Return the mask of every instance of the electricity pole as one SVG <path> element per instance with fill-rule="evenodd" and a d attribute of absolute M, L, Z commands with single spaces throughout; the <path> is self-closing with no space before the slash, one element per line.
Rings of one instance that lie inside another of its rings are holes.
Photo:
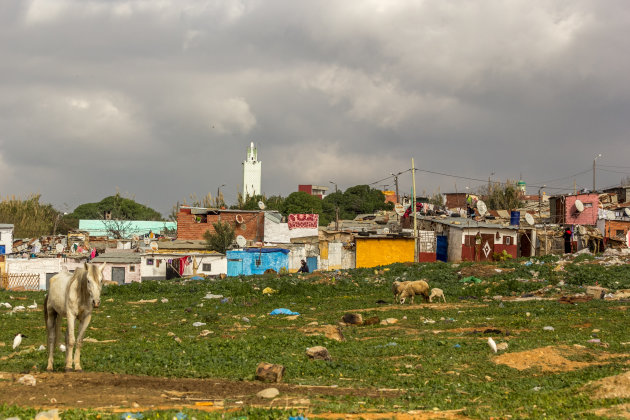
<path fill-rule="evenodd" d="M 335 202 L 335 230 L 338 231 L 339 229 L 339 214 L 338 197 L 336 197 Z M 337 184 L 333 181 L 329 181 L 330 183 L 335 185 L 335 195 L 338 191 Z"/>
<path fill-rule="evenodd" d="M 597 158 L 601 157 L 602 155 L 600 152 L 593 160 L 593 187 L 592 192 L 595 193 L 596 191 L 596 162 Z"/>
<path fill-rule="evenodd" d="M 415 175 L 415 171 L 414 158 L 412 158 L 412 196 L 413 194 L 412 200 L 413 222 L 414 228 L 413 226 L 414 234 L 414 262 L 418 262 L 418 252 L 417 233 L 417 229 L 416 206 L 416 196 Z"/>
<path fill-rule="evenodd" d="M 394 177 L 396 194 L 396 203 L 399 203 L 399 190 L 398 177 L 401 173 L 396 174 L 392 173 L 390 174 Z"/>

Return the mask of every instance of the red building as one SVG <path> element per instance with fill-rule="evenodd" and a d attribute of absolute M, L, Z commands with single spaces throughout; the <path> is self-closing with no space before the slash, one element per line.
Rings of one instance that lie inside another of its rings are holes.
<path fill-rule="evenodd" d="M 219 221 L 231 223 L 235 231 L 235 235 L 240 235 L 249 241 L 256 242 L 262 242 L 264 238 L 264 223 L 265 219 L 264 212 L 258 210 L 254 211 L 214 209 L 182 206 L 177 216 L 177 239 L 190 240 L 203 240 L 205 231 L 214 232 L 213 224 Z"/>
<path fill-rule="evenodd" d="M 305 192 L 309 194 L 314 196 L 318 196 L 321 199 L 325 196 L 327 191 L 328 191 L 328 187 L 312 185 L 313 184 L 302 184 L 298 185 L 298 191 Z"/>
<path fill-rule="evenodd" d="M 555 196 L 549 198 L 551 223 L 567 225 L 596 225 L 598 217 L 599 198 L 599 194 L 595 193 L 584 193 L 586 194 L 567 195 Z"/>

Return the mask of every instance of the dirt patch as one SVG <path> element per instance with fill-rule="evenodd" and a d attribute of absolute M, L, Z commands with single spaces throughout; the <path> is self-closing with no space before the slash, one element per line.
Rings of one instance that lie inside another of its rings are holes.
<path fill-rule="evenodd" d="M 599 380 L 590 383 L 584 388 L 593 390 L 590 393 L 592 399 L 613 398 L 630 398 L 630 371 L 629 371 L 622 374 L 610 377 L 603 378 Z"/>
<path fill-rule="evenodd" d="M 320 326 L 307 326 L 301 329 L 307 336 L 312 336 L 323 335 L 327 338 L 332 339 L 336 341 L 343 341 L 344 337 L 341 330 L 338 326 L 330 325 L 324 325 Z"/>
<path fill-rule="evenodd" d="M 537 368 L 544 372 L 553 372 L 568 371 L 585 368 L 589 366 L 608 364 L 605 360 L 613 358 L 628 357 L 627 354 L 596 353 L 585 348 L 564 346 L 549 346 L 515 353 L 506 353 L 494 358 L 493 361 L 498 364 L 503 364 L 518 370 L 524 370 L 532 368 Z M 582 357 L 587 356 L 596 359 L 593 361 L 576 361 L 568 359 L 568 357 Z"/>
<path fill-rule="evenodd" d="M 205 409 L 199 407 L 227 408 L 242 407 L 234 403 L 238 400 L 249 406 L 265 405 L 269 407 L 270 401 L 256 397 L 256 393 L 271 386 L 276 387 L 281 393 L 276 406 L 308 408 L 309 398 L 329 396 L 352 396 L 382 398 L 392 398 L 404 394 L 403 390 L 360 388 L 346 388 L 319 386 L 304 386 L 288 384 L 268 384 L 260 382 L 240 382 L 209 378 L 205 379 L 175 378 L 168 378 L 101 373 L 32 373 L 37 381 L 36 386 L 26 386 L 16 383 L 21 374 L 0 372 L 0 403 L 43 408 L 57 408 L 61 409 L 76 408 L 89 408 L 107 411 L 150 409 L 169 409 L 186 407 L 198 409 Z"/>
<path fill-rule="evenodd" d="M 393 412 L 387 413 L 374 413 L 366 412 L 359 414 L 327 413 L 309 415 L 309 418 L 318 419 L 355 419 L 376 420 L 385 419 L 408 420 L 442 419 L 464 419 L 469 418 L 461 414 L 464 410 L 464 409 L 458 410 L 436 411 L 410 411 L 403 413 L 397 413 Z"/>
<path fill-rule="evenodd" d="M 484 265 L 477 264 L 465 267 L 460 270 L 459 274 L 463 277 L 467 277 L 472 276 L 480 278 L 490 277 L 514 271 L 514 268 L 499 268 L 493 265 Z"/>
<path fill-rule="evenodd" d="M 423 304 L 403 305 L 393 305 L 383 306 L 371 308 L 357 309 L 353 310 L 353 312 L 386 311 L 394 309 L 401 310 L 433 309 L 442 310 L 456 309 L 467 308 L 474 308 L 487 307 L 487 304 L 470 304 L 432 303 L 427 303 Z"/>
<path fill-rule="evenodd" d="M 630 419 L 630 403 L 626 403 L 610 407 L 591 410 L 588 412 L 599 417 L 605 417 L 617 419 Z"/>

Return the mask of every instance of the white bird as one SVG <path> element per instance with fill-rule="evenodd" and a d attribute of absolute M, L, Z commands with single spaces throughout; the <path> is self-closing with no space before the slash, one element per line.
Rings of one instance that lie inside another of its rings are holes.
<path fill-rule="evenodd" d="M 12 308 L 12 305 L 6 302 L 2 302 L 1 304 L 0 302 L 0 306 L 4 306 L 5 308 L 10 309 Z"/>
<path fill-rule="evenodd" d="M 23 311 L 25 310 L 25 307 L 21 305 L 19 306 L 17 306 L 12 309 L 12 313 Z"/>
<path fill-rule="evenodd" d="M 23 338 L 28 338 L 19 332 L 15 337 L 13 343 L 13 349 L 15 350 L 21 343 Z"/>
<path fill-rule="evenodd" d="M 59 348 L 61 352 L 65 352 L 66 350 L 66 346 L 64 344 L 60 344 L 59 347 Z"/>
<path fill-rule="evenodd" d="M 497 354 L 497 346 L 494 340 L 490 337 L 488 339 L 488 344 L 495 354 L 496 352 Z"/>
<path fill-rule="evenodd" d="M 29 305 L 28 308 L 31 309 L 37 309 L 38 305 L 37 304 L 35 301 L 35 299 L 33 305 Z"/>

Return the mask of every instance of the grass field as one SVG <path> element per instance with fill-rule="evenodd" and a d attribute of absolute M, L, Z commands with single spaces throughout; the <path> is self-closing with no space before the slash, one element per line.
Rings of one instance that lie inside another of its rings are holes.
<path fill-rule="evenodd" d="M 493 266 L 442 263 L 409 265 L 397 264 L 384 268 L 313 274 L 300 278 L 296 275 L 244 277 L 202 281 L 155 282 L 103 288 L 101 308 L 95 312 L 87 337 L 101 342 L 85 342 L 82 357 L 83 368 L 89 372 L 109 372 L 172 378 L 220 378 L 236 381 L 252 381 L 259 361 L 285 365 L 285 384 L 329 386 L 366 390 L 352 395 L 332 395 L 310 400 L 307 417 L 316 419 L 318 413 L 343 413 L 433 411 L 461 410 L 456 416 L 476 418 L 534 418 L 601 417 L 606 410 L 630 402 L 627 398 L 593 398 L 598 392 L 589 382 L 624 373 L 630 360 L 630 328 L 627 321 L 627 301 L 594 300 L 572 304 L 558 302 L 557 297 L 582 293 L 585 286 L 597 284 L 614 290 L 630 288 L 630 264 L 607 266 L 587 255 L 566 264 L 563 271 L 556 271 L 557 257 L 546 257 L 526 266 L 524 261 L 506 261 Z M 0 302 L 28 305 L 35 299 L 40 309 L 11 314 L 9 309 L 0 308 L 0 370 L 6 372 L 29 372 L 46 369 L 46 353 L 34 350 L 46 342 L 42 311 L 44 292 L 0 292 Z M 394 304 L 390 284 L 395 280 L 409 280 L 427 278 L 431 286 L 443 288 L 448 303 L 424 304 L 418 296 L 415 306 Z M 338 324 L 347 312 L 359 312 L 365 317 L 394 318 L 398 321 L 392 325 L 346 326 L 341 328 L 345 340 L 339 341 L 318 334 L 318 327 Z M 289 412 L 246 407 L 225 417 L 287 418 Z M 7 405 L 8 399 L 0 396 L 0 419 L 16 414 L 26 418 L 38 412 L 27 404 Z M 319 345 L 327 347 L 333 361 L 312 361 L 305 356 L 306 348 Z M 14 355 L 10 345 L 17 331 L 28 335 L 20 348 L 33 350 Z M 94 417 L 97 413 L 64 406 L 63 418 Z M 287 308 L 301 314 L 295 318 L 268 315 L 274 308 Z M 509 300 L 544 288 L 544 300 Z M 486 338 L 510 345 L 506 350 L 492 354 Z M 461 283 L 467 273 L 483 273 L 481 283 Z M 184 411 L 187 416 L 221 418 L 227 414 Z M 144 418 L 170 418 L 172 412 L 144 412 Z M 397 390 L 387 397 L 370 395 L 373 389 Z M 55 371 L 63 370 L 63 353 L 56 353 Z M 224 295 L 224 299 L 203 299 L 208 293 Z M 268 286 L 277 292 L 266 296 L 261 292 Z M 130 303 L 155 298 L 156 302 Z M 588 342 L 596 337 L 601 343 Z"/>

